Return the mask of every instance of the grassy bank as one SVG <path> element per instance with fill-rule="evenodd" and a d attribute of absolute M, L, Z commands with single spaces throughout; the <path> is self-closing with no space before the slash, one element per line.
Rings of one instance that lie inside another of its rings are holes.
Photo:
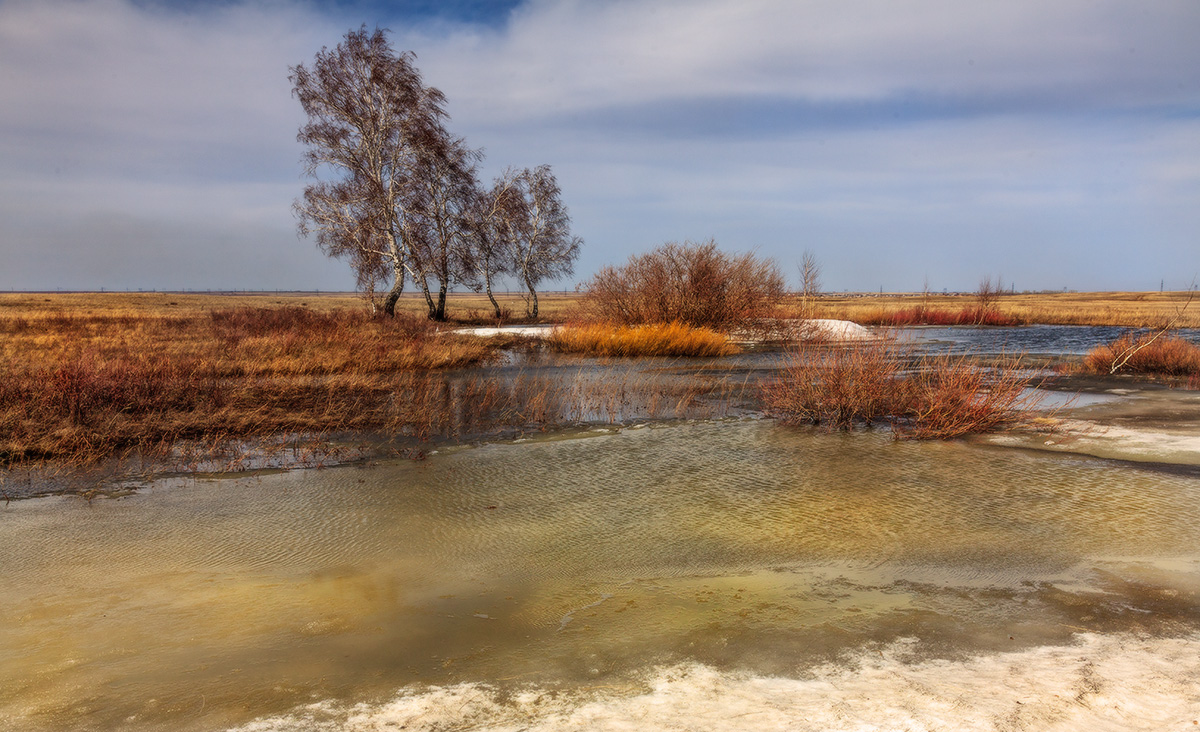
<path fill-rule="evenodd" d="M 364 309 L 363 299 L 350 293 L 0 293 L 0 320 L 13 317 L 36 318 L 52 314 L 125 316 L 199 316 L 215 309 L 298 307 L 319 311 Z M 1187 292 L 1114 292 L 1056 293 L 1000 294 L 993 307 L 1001 316 L 1020 323 L 1154 327 L 1167 323 L 1188 301 Z M 849 320 L 863 324 L 893 322 L 917 311 L 954 317 L 977 306 L 975 294 L 950 295 L 910 293 L 860 294 L 825 294 L 813 300 L 814 317 Z M 487 297 L 471 293 L 451 293 L 448 308 L 453 322 L 492 323 Z M 539 296 L 543 322 L 561 322 L 576 314 L 583 295 L 575 293 L 546 293 Z M 406 293 L 398 303 L 398 311 L 423 317 L 426 305 L 418 293 Z M 1200 308 L 1194 303 L 1185 309 L 1176 327 L 1200 327 Z M 785 295 L 781 308 L 784 315 L 797 316 L 802 308 L 800 296 Z M 523 312 L 524 302 L 517 294 L 500 294 L 501 305 L 515 313 Z"/>
<path fill-rule="evenodd" d="M 406 414 L 403 405 L 384 416 L 378 408 L 395 400 L 393 394 L 413 395 L 417 405 L 425 398 L 412 376 L 478 364 L 492 357 L 491 346 L 477 339 L 440 334 L 424 319 L 407 316 L 394 319 L 370 318 L 364 310 L 315 310 L 301 307 L 201 309 L 169 304 L 166 309 L 117 307 L 81 312 L 43 308 L 7 311 L 0 318 L 0 464 L 45 459 L 88 461 L 130 449 L 163 450 L 180 439 L 213 440 L 297 431 L 316 432 L 376 427 Z"/>
<path fill-rule="evenodd" d="M 179 444 L 189 445 L 177 464 L 183 470 L 214 459 L 212 454 L 240 441 L 277 442 L 280 435 L 303 435 L 309 445 L 336 433 L 363 433 L 419 439 L 585 421 L 708 415 L 706 397 L 727 398 L 732 387 L 718 379 L 649 379 L 627 374 L 581 379 L 504 373 L 478 368 L 498 356 L 497 341 L 456 335 L 420 316 L 403 313 L 393 319 L 370 316 L 364 308 L 344 296 L 281 295 L 73 295 L 7 297 L 0 309 L 0 467 L 47 462 L 70 467 L 131 454 L 154 458 L 179 453 Z M 670 328 L 656 336 L 640 332 L 613 341 L 639 347 L 731 350 L 723 337 L 712 333 Z"/>
<path fill-rule="evenodd" d="M 570 383 L 532 378 L 500 379 L 486 371 L 464 374 L 461 369 L 485 364 L 497 354 L 495 343 L 453 334 L 425 319 L 421 297 L 405 296 L 396 319 L 372 318 L 359 298 L 346 294 L 0 293 L 0 466 L 51 460 L 80 464 L 130 452 L 166 454 L 181 440 L 214 445 L 224 441 L 292 434 L 324 435 L 339 432 L 379 432 L 417 437 L 625 416 L 678 416 L 726 386 L 719 383 L 600 380 Z M 856 384 L 855 367 L 811 354 L 792 364 L 790 381 L 780 381 L 772 409 L 786 419 L 841 423 L 840 409 L 853 421 L 897 417 L 917 436 L 949 436 L 960 433 L 952 421 L 965 414 L 974 425 L 987 429 L 1007 421 L 1013 412 L 1004 404 L 983 415 L 979 396 L 1009 394 L 1012 386 L 963 362 L 928 362 L 901 378 L 893 369 L 909 357 L 878 348 L 854 357 L 890 361 L 867 390 Z M 1028 321 L 1144 325 L 1175 316 L 1187 295 L 1003 295 L 995 307 Z M 563 351 L 605 355 L 721 355 L 732 351 L 724 337 L 706 330 L 679 326 L 626 327 L 595 325 L 559 331 L 552 345 Z M 972 305 L 972 297 L 820 297 L 817 316 L 872 322 L 868 314 L 924 307 L 923 313 L 964 311 Z M 557 294 L 542 301 L 550 319 L 565 319 L 574 309 L 578 296 Z M 472 295 L 455 295 L 455 310 L 467 316 L 487 299 Z M 908 400 L 900 404 L 855 406 L 855 400 Z M 1194 312 L 1186 312 L 1179 325 L 1197 325 Z M 837 369 L 849 370 L 845 382 L 829 378 Z M 816 421 L 806 414 L 806 401 L 816 406 Z M 916 417 L 933 420 L 943 421 L 925 428 Z M 1172 356 L 1149 348 L 1142 356 Z M 1095 358 L 1111 363 L 1112 354 Z"/>
<path fill-rule="evenodd" d="M 123 293 L 119 292 L 19 293 L 0 293 L 0 319 L 15 317 L 34 319 L 55 314 L 146 317 L 161 316 L 199 316 L 214 310 L 245 308 L 268 308 L 295 307 L 324 312 L 338 310 L 367 310 L 366 300 L 354 293 L 307 292 L 243 292 L 217 293 L 187 292 Z M 448 298 L 449 323 L 468 323 L 491 324 L 495 322 L 490 303 L 485 295 L 472 293 L 451 293 Z M 580 298 L 574 293 L 539 293 L 539 308 L 544 322 L 559 322 Z M 397 312 L 425 318 L 426 304 L 420 293 L 404 293 L 397 304 Z M 518 315 L 524 312 L 524 301 L 518 293 L 499 293 L 495 296 L 503 309 Z"/>

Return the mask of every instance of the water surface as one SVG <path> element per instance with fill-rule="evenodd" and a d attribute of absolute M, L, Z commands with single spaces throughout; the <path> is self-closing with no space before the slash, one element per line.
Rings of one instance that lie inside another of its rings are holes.
<path fill-rule="evenodd" d="M 13 502 L 0 511 L 0 588 L 8 613 L 0 629 L 0 727 L 34 730 L 478 729 L 741 728 L 837 729 L 904 720 L 916 729 L 1013 716 L 1012 728 L 1093 727 L 1152 698 L 1152 725 L 1189 723 L 1200 709 L 1200 479 L 1102 460 L 955 443 L 893 442 L 886 432 L 831 434 L 751 419 L 553 433 L 518 442 L 449 448 L 424 459 L 216 479 L 166 478 L 127 498 L 87 500 L 64 496 Z"/>

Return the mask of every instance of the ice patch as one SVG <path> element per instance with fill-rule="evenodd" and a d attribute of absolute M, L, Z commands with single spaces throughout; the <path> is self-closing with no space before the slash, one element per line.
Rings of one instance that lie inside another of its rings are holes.
<path fill-rule="evenodd" d="M 1164 462 L 1185 465 L 1200 465 L 1200 434 L 1193 432 L 1173 432 L 1138 429 L 1108 425 L 1101 425 L 1091 421 L 1066 419 L 1059 422 L 1053 435 L 1043 439 L 1043 446 L 1052 449 L 1101 457 L 1138 461 Z"/>
<path fill-rule="evenodd" d="M 548 336 L 555 326 L 551 325 L 534 325 L 532 326 L 511 326 L 466 328 L 449 331 L 455 334 L 470 335 L 481 337 L 490 337 L 502 335 L 542 338 Z"/>
<path fill-rule="evenodd" d="M 878 336 L 869 329 L 861 325 L 849 321 L 830 319 L 810 319 L 803 322 L 803 329 L 814 338 L 825 340 L 842 341 L 857 341 L 874 339 Z"/>
<path fill-rule="evenodd" d="M 528 688 L 506 693 L 485 684 L 472 683 L 408 690 L 386 704 L 345 706 L 324 702 L 237 728 L 238 732 L 425 730 L 466 729 L 499 732 L 581 730 L 798 730 L 1141 730 L 1194 729 L 1200 714 L 1200 636 L 1161 639 L 1123 635 L 1081 634 L 1075 644 L 983 656 L 960 661 L 908 661 L 916 641 L 908 640 L 863 652 L 850 663 L 820 667 L 803 679 L 751 676 L 691 664 L 654 669 L 625 688 L 607 686 L 568 692 L 558 688 Z"/>

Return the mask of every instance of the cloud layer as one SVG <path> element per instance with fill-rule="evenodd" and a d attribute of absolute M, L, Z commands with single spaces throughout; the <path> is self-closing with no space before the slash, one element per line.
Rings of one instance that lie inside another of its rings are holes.
<path fill-rule="evenodd" d="M 983 274 L 1001 274 L 1020 288 L 1139 289 L 1186 285 L 1200 265 L 1194 234 L 1200 226 L 1200 45 L 1200 5 L 1190 0 L 964 3 L 947 0 L 600 2 L 532 0 L 503 13 L 385 15 L 370 7 L 273 1 L 188 5 L 102 0 L 0 1 L 0 194 L 0 288 L 349 288 L 353 281 L 340 263 L 326 261 L 309 242 L 296 240 L 290 206 L 302 186 L 295 133 L 302 119 L 286 71 L 362 23 L 392 28 L 396 49 L 414 49 L 427 81 L 448 93 L 454 130 L 487 151 L 489 176 L 509 165 L 553 164 L 585 245 L 578 276 L 669 239 L 714 237 L 732 249 L 756 248 L 790 268 L 807 247 L 824 263 L 827 286 L 842 289 L 972 288 Z"/>

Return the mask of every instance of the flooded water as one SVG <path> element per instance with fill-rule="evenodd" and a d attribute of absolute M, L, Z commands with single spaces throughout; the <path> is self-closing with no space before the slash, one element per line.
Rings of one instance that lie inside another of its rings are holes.
<path fill-rule="evenodd" d="M 975 444 L 895 442 L 884 432 L 832 434 L 753 420 L 715 420 L 548 433 L 534 439 L 444 449 L 426 458 L 215 479 L 166 478 L 124 498 L 50 497 L 11 502 L 1 509 L 0 728 L 17 730 L 780 729 L 1192 729 L 1200 708 L 1200 478 L 1147 466 Z"/>
<path fill-rule="evenodd" d="M 1131 332 L 1137 335 L 1154 331 L 1110 326 L 1031 325 L 1019 327 L 926 327 L 901 329 L 899 333 L 928 349 L 939 352 L 963 353 L 967 352 L 980 355 L 1006 354 L 1015 355 L 1082 355 L 1099 346 L 1110 343 Z M 1200 329 L 1178 329 L 1172 331 L 1172 335 L 1200 344 Z"/>

